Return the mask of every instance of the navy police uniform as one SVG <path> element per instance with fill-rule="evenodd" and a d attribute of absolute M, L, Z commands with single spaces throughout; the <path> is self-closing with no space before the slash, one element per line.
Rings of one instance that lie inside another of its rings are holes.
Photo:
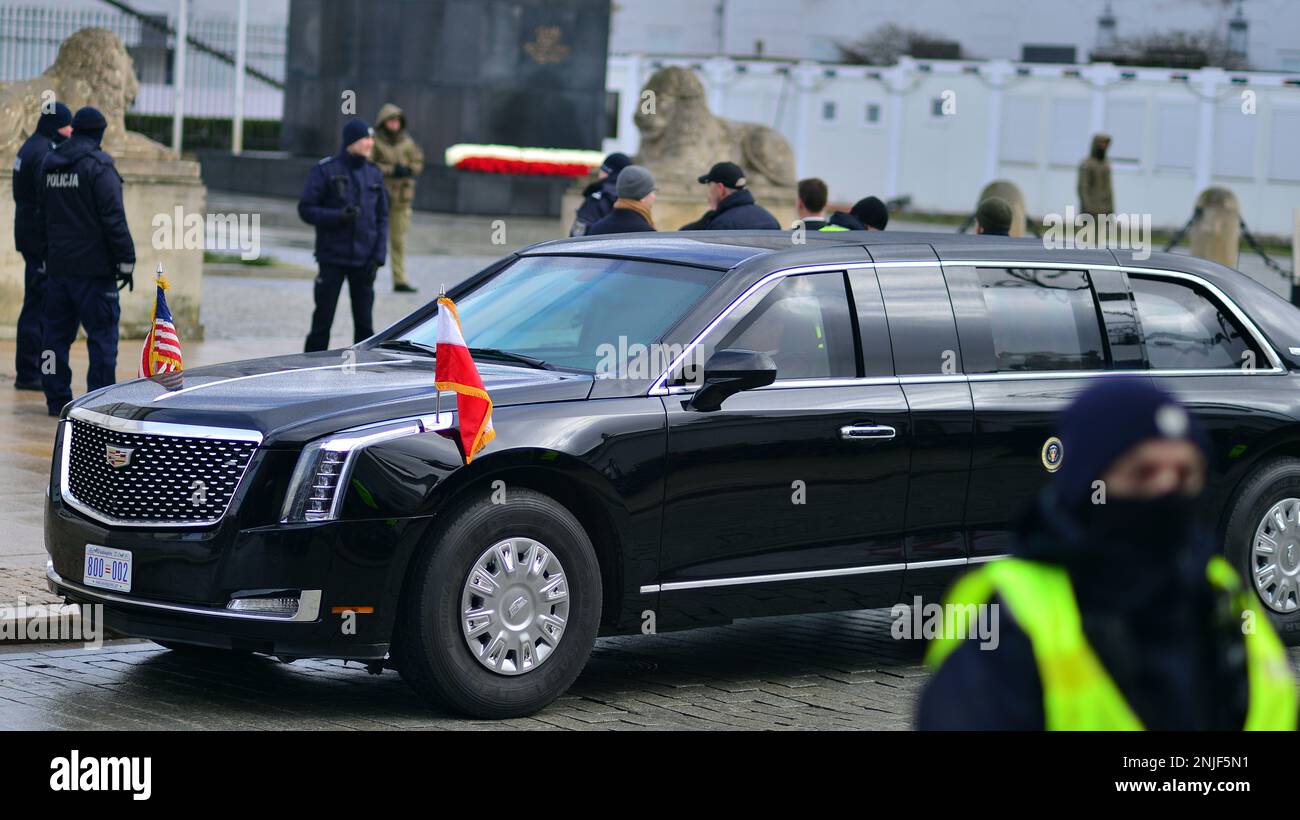
<path fill-rule="evenodd" d="M 308 352 L 328 349 L 330 332 L 343 282 L 348 284 L 354 327 L 354 341 L 358 342 L 374 334 L 372 315 L 376 271 L 386 260 L 388 224 L 388 203 L 381 170 L 365 157 L 347 152 L 348 145 L 374 133 L 362 119 L 352 119 L 343 128 L 343 146 L 338 154 L 323 159 L 312 168 L 298 205 L 300 218 L 316 227 L 315 254 L 319 267 L 314 289 L 315 307 L 304 349 Z"/>
<path fill-rule="evenodd" d="M 90 362 L 86 383 L 90 391 L 115 383 L 121 287 L 131 285 L 136 256 L 124 209 L 122 181 L 110 156 L 99 148 L 107 122 L 98 110 L 88 107 L 80 109 L 72 119 L 73 136 L 46 155 L 42 168 L 38 195 L 45 218 L 47 282 L 43 314 L 43 348 L 54 353 L 55 371 L 41 374 L 49 412 L 56 416 L 73 395 L 68 355 L 79 325 L 85 328 Z"/>
<path fill-rule="evenodd" d="M 23 257 L 25 265 L 24 298 L 17 324 L 16 343 L 16 388 L 28 390 L 40 390 L 43 298 L 44 292 L 46 242 L 44 216 L 38 200 L 39 176 L 45 157 L 54 146 L 64 141 L 65 137 L 59 130 L 71 124 L 72 114 L 66 105 L 56 102 L 51 109 L 40 115 L 35 133 L 26 140 L 18 151 L 13 170 L 13 195 L 15 203 L 14 235 L 16 248 Z"/>

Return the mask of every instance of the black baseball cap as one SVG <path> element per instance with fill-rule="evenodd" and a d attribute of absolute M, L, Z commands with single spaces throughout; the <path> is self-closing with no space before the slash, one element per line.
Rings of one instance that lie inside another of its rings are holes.
<path fill-rule="evenodd" d="M 702 184 L 710 182 L 716 182 L 724 184 L 728 188 L 736 189 L 743 188 L 747 182 L 742 168 L 737 164 L 725 161 L 714 164 L 708 173 L 698 178 L 698 182 Z"/>

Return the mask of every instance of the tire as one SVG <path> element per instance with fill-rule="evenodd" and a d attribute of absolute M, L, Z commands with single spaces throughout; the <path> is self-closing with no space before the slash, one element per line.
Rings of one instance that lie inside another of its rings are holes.
<path fill-rule="evenodd" d="M 1254 590 L 1261 604 L 1259 609 L 1267 614 L 1287 645 L 1300 645 L 1300 553 L 1300 458 L 1282 457 L 1263 462 L 1244 481 L 1232 503 L 1225 536 L 1226 556 L 1241 574 L 1244 582 Z M 1256 555 L 1253 549 L 1266 517 L 1280 503 L 1285 529 L 1272 524 L 1262 534 L 1279 537 L 1278 549 L 1274 558 Z M 1279 570 L 1267 577 L 1263 590 L 1255 568 L 1272 560 L 1280 564 Z M 1287 499 L 1297 499 L 1296 505 L 1287 504 Z"/>
<path fill-rule="evenodd" d="M 552 498 L 527 488 L 508 489 L 505 503 L 493 503 L 487 493 L 474 497 L 452 514 L 412 562 L 394 637 L 394 654 L 401 677 L 423 698 L 476 718 L 501 719 L 535 714 L 569 688 L 584 666 L 593 648 L 600 620 L 602 595 L 600 570 L 590 538 L 573 515 Z M 557 639 L 544 634 L 558 616 L 565 616 Z M 463 620 L 462 611 L 493 612 L 491 616 Z M 488 599 L 481 590 L 490 587 L 501 590 Z M 505 565 L 510 554 L 516 559 L 513 569 Z M 566 594 L 562 600 L 555 597 L 562 587 Z"/>

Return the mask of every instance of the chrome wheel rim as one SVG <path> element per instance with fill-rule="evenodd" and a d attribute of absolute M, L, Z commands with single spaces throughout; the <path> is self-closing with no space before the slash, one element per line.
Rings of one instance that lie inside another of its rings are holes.
<path fill-rule="evenodd" d="M 553 655 L 563 635 L 569 615 L 569 593 L 563 567 L 554 553 L 538 541 L 523 537 L 503 540 L 486 549 L 473 564 L 464 582 L 461 603 L 463 635 L 472 655 L 487 669 L 502 675 L 519 675 L 534 670 Z"/>
<path fill-rule="evenodd" d="M 1269 608 L 1281 613 L 1293 613 L 1300 607 L 1300 498 L 1288 498 L 1277 502 L 1266 512 L 1256 531 L 1252 544 L 1252 573 L 1259 596 Z"/>

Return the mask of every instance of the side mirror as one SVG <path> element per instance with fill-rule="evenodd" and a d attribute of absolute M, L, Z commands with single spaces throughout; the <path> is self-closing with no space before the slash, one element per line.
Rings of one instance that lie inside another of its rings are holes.
<path fill-rule="evenodd" d="M 739 349 L 718 350 L 705 362 L 703 385 L 683 404 L 684 408 L 704 412 L 717 411 L 725 399 L 738 392 L 772 384 L 777 376 L 777 368 L 771 357 L 765 353 Z"/>

